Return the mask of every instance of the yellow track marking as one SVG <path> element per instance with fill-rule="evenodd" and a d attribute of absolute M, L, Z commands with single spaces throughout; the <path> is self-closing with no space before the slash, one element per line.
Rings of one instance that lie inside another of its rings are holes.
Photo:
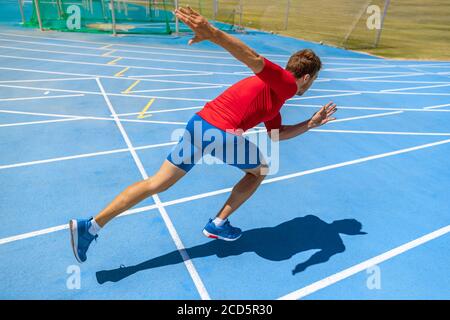
<path fill-rule="evenodd" d="M 138 119 L 140 119 L 151 116 L 152 115 L 145 115 L 145 114 L 150 107 L 153 103 L 155 100 L 155 98 L 152 98 L 147 104 L 144 108 L 140 113 L 138 116 Z"/>
<path fill-rule="evenodd" d="M 121 93 L 126 94 L 127 94 L 131 92 L 131 90 L 142 80 L 136 80 L 135 82 L 124 91 Z"/>
<path fill-rule="evenodd" d="M 101 55 L 104 57 L 106 57 L 110 55 L 116 51 L 118 50 L 112 50 L 107 52 Z"/>
<path fill-rule="evenodd" d="M 120 60 L 124 58 L 121 57 L 119 57 L 107 63 L 108 65 L 112 65 L 119 61 Z"/>
<path fill-rule="evenodd" d="M 127 67 L 125 68 L 119 72 L 114 75 L 117 77 L 121 77 L 123 74 L 124 73 L 128 70 L 129 70 L 129 67 Z"/>

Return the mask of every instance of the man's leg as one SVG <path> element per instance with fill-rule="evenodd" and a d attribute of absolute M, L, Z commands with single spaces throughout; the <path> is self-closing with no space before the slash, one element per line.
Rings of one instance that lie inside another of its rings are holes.
<path fill-rule="evenodd" d="M 241 229 L 233 227 L 229 224 L 227 218 L 245 202 L 253 194 L 263 181 L 267 172 L 267 165 L 261 165 L 257 168 L 253 169 L 246 169 L 244 177 L 234 186 L 228 199 L 218 213 L 214 220 L 211 219 L 205 227 L 203 231 L 204 235 L 210 238 L 232 241 L 239 239 L 242 233 Z"/>
<path fill-rule="evenodd" d="M 70 225 L 71 243 L 76 259 L 80 262 L 84 262 L 87 258 L 86 254 L 91 243 L 97 236 L 98 231 L 112 219 L 151 195 L 162 192 L 170 187 L 187 173 L 170 162 L 167 159 L 155 175 L 145 180 L 136 183 L 128 187 L 121 193 L 103 210 L 93 219 L 85 220 L 71 220 L 69 224 Z"/>
<path fill-rule="evenodd" d="M 262 165 L 257 168 L 253 169 L 248 169 L 244 170 L 245 174 L 243 178 L 233 187 L 231 194 L 219 212 L 216 217 L 225 220 L 247 200 L 257 189 L 265 178 L 265 173 L 267 169 L 266 165 Z"/>
<path fill-rule="evenodd" d="M 105 226 L 110 220 L 152 195 L 165 191 L 186 174 L 187 173 L 167 160 L 165 160 L 158 172 L 153 176 L 145 180 L 139 181 L 128 187 L 121 193 L 104 209 L 94 218 L 97 224 L 101 227 Z"/>

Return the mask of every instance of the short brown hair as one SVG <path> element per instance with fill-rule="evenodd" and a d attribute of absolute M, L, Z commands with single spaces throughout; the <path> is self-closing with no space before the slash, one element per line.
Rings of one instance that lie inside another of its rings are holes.
<path fill-rule="evenodd" d="M 312 50 L 308 49 L 304 49 L 293 54 L 290 58 L 285 69 L 289 71 L 298 79 L 307 74 L 308 74 L 312 77 L 317 74 L 320 70 L 322 66 L 321 60 Z"/>

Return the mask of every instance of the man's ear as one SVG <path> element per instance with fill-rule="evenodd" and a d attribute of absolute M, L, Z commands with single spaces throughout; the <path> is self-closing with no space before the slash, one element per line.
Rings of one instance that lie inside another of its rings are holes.
<path fill-rule="evenodd" d="M 306 84 L 311 78 L 311 76 L 309 74 L 305 74 L 303 77 L 303 80 Z"/>

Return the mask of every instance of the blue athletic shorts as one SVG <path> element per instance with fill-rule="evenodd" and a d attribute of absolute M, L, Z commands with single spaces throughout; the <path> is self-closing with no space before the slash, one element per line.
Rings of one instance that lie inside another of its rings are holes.
<path fill-rule="evenodd" d="M 196 113 L 189 121 L 186 126 L 184 133 L 177 144 L 168 155 L 167 160 L 173 164 L 186 172 L 192 169 L 201 159 L 203 163 L 210 163 L 211 161 L 206 161 L 203 156 L 210 155 L 219 160 L 218 163 L 225 163 L 243 170 L 256 168 L 261 165 L 263 157 L 257 146 L 243 136 L 233 134 L 222 130 L 212 125 L 200 117 Z"/>

